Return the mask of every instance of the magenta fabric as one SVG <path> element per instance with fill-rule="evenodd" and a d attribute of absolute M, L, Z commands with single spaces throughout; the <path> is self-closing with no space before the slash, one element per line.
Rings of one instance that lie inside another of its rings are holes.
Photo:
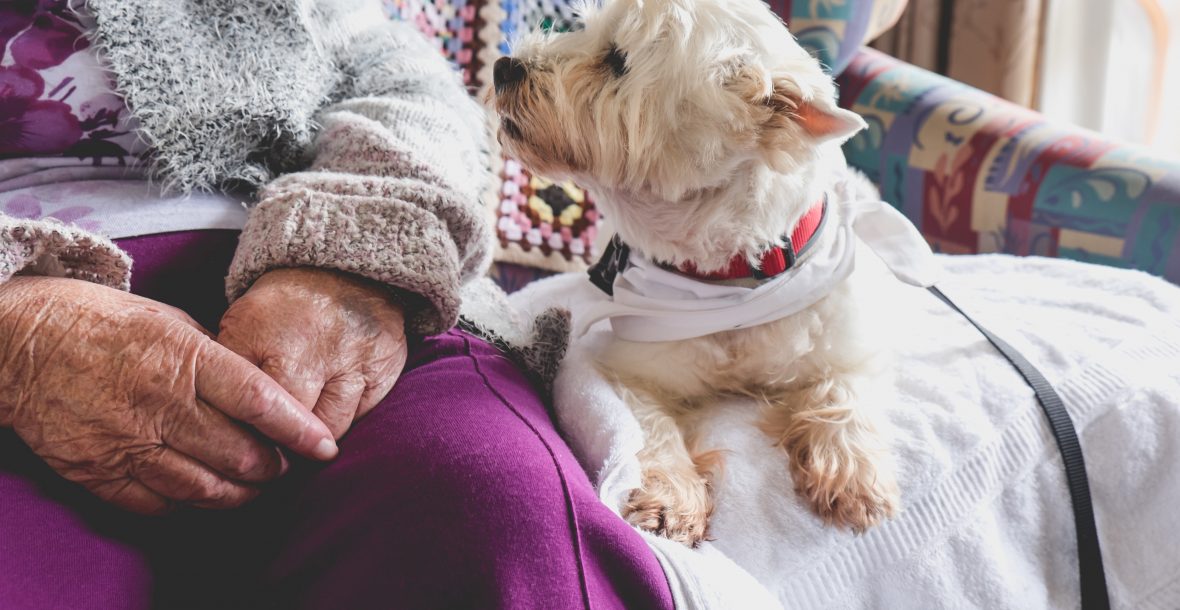
<path fill-rule="evenodd" d="M 152 571 L 147 555 L 137 548 L 134 539 L 112 531 L 112 525 L 117 529 L 120 516 L 71 485 L 67 485 L 26 449 L 10 430 L 2 429 L 0 433 L 0 607 L 6 610 L 111 608 L 116 609 L 148 609 L 152 593 Z"/>
<path fill-rule="evenodd" d="M 131 289 L 135 294 L 182 308 L 209 330 L 216 333 L 221 315 L 228 305 L 224 289 L 225 276 L 237 244 L 238 230 L 200 230 L 145 236 L 118 240 L 119 244 L 133 259 Z"/>
<path fill-rule="evenodd" d="M 325 466 L 296 461 L 291 472 L 248 508 L 223 512 L 191 511 L 151 520 L 106 507 L 79 488 L 57 477 L 8 430 L 0 431 L 0 609 L 243 608 L 672 608 L 671 594 L 658 561 L 635 532 L 599 502 L 589 480 L 559 436 L 542 401 L 514 365 L 490 345 L 465 333 L 455 331 L 412 342 L 408 367 L 389 396 L 343 438 L 339 459 Z M 200 231 L 120 240 L 136 262 L 133 290 L 183 308 L 202 321 L 215 321 L 224 307 L 220 280 L 236 239 L 232 232 Z"/>

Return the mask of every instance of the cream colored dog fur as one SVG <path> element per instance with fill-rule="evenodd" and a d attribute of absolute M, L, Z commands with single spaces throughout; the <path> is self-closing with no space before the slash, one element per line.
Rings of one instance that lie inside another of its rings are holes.
<path fill-rule="evenodd" d="M 837 107 L 833 82 L 761 0 L 607 0 L 602 6 L 585 8 L 583 29 L 560 34 L 540 33 L 524 38 L 497 69 L 498 85 L 489 100 L 501 118 L 500 143 L 534 172 L 556 179 L 572 179 L 589 190 L 626 243 L 653 260 L 672 265 L 690 262 L 703 273 L 723 268 L 740 252 L 755 267 L 768 244 L 779 243 L 811 205 L 850 174 L 838 145 L 865 125 L 857 115 Z M 854 275 L 809 309 L 772 323 L 680 341 L 644 343 L 615 339 L 597 360 L 602 372 L 613 380 L 645 430 L 643 487 L 633 493 L 623 516 L 638 527 L 693 545 L 705 538 L 711 509 L 710 480 L 721 473 L 721 455 L 695 443 L 694 416 L 720 393 L 753 396 L 766 407 L 762 428 L 786 454 L 797 490 L 822 519 L 860 532 L 891 514 L 899 504 L 883 427 L 876 422 L 871 387 L 881 376 L 879 345 L 871 338 L 859 273 Z"/>

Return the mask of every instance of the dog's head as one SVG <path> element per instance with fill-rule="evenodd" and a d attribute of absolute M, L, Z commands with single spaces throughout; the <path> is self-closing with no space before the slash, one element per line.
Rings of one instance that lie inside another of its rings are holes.
<path fill-rule="evenodd" d="M 755 180 L 749 170 L 765 170 L 781 174 L 807 173 L 823 143 L 844 140 L 865 125 L 856 114 L 837 108 L 832 81 L 761 0 L 606 0 L 600 7 L 588 6 L 583 12 L 583 29 L 564 33 L 536 33 L 517 42 L 513 56 L 500 59 L 494 67 L 495 88 L 490 100 L 502 119 L 499 139 L 506 150 L 536 172 L 554 178 L 575 180 L 606 201 L 643 209 L 612 209 L 626 238 L 643 240 L 648 251 L 661 249 L 656 238 L 626 235 L 627 216 L 666 231 L 669 240 L 702 240 L 685 222 L 705 212 L 717 191 L 729 188 L 735 179 Z M 664 260 L 694 258 L 693 254 L 668 242 Z M 709 248 L 727 248 L 730 244 L 712 243 Z"/>

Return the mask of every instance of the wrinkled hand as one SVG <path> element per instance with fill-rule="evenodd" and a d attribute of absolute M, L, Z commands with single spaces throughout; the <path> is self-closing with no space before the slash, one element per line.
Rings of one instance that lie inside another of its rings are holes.
<path fill-rule="evenodd" d="M 405 365 L 407 354 L 403 313 L 386 288 L 361 277 L 324 269 L 297 268 L 272 270 L 260 277 L 244 295 L 234 302 L 222 318 L 219 342 L 258 366 L 319 417 L 339 439 L 357 419 L 372 409 L 391 389 Z"/>
<path fill-rule="evenodd" d="M 136 512 L 161 513 L 180 503 L 217 508 L 238 506 L 258 494 L 257 484 L 277 477 L 285 467 L 278 449 L 256 433 L 308 457 L 331 458 L 337 452 L 328 430 L 287 392 L 250 363 L 215 342 L 196 322 L 175 308 L 133 295 L 78 280 L 40 277 L 16 277 L 0 287 L 0 426 L 13 428 L 17 435 L 54 470 L 104 499 Z"/>

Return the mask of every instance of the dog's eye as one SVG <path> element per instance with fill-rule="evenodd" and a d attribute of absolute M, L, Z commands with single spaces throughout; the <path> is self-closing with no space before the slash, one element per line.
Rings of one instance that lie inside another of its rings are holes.
<path fill-rule="evenodd" d="M 606 66 L 610 67 L 616 77 L 620 77 L 626 74 L 627 70 L 626 61 L 626 54 L 613 45 L 605 56 L 603 61 Z"/>

